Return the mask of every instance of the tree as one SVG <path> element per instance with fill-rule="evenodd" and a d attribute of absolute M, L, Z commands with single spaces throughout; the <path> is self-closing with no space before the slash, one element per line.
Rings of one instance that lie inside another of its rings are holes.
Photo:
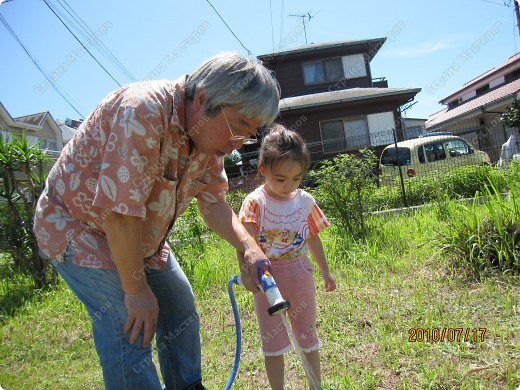
<path fill-rule="evenodd" d="M 507 108 L 505 112 L 501 114 L 500 119 L 502 123 L 509 127 L 515 127 L 520 128 L 520 102 L 515 98 L 511 106 Z"/>
<path fill-rule="evenodd" d="M 31 274 L 38 288 L 42 287 L 49 283 L 49 266 L 48 261 L 40 256 L 36 238 L 32 228 L 34 219 L 36 203 L 44 187 L 46 175 L 46 166 L 50 159 L 46 153 L 40 149 L 39 145 L 30 145 L 24 133 L 20 138 L 11 134 L 11 141 L 6 141 L 0 135 L 0 167 L 1 179 L 0 198 L 4 201 L 6 212 L 0 221 L 1 228 L 0 237 L 0 249 L 10 253 L 15 264 L 23 271 Z"/>
<path fill-rule="evenodd" d="M 240 153 L 236 150 L 232 150 L 234 151 L 230 154 L 226 154 L 224 157 L 224 164 L 226 172 L 229 177 L 235 177 L 240 175 L 240 168 L 239 164 L 241 161 L 241 157 Z"/>

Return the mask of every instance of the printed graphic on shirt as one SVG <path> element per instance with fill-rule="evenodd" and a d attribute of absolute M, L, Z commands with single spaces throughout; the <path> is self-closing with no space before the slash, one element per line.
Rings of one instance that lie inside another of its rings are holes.
<path fill-rule="evenodd" d="M 260 247 L 270 260 L 285 260 L 301 256 L 307 253 L 307 247 L 305 243 L 307 239 L 314 236 L 327 227 L 329 223 L 315 202 L 311 195 L 300 189 L 291 200 L 284 201 L 276 201 L 269 197 L 261 186 L 246 197 L 239 214 L 240 221 L 252 223 L 256 226 L 255 239 Z"/>
<path fill-rule="evenodd" d="M 258 236 L 259 246 L 269 259 L 288 259 L 297 257 L 306 253 L 306 247 L 303 245 L 305 236 L 307 238 L 309 229 L 307 221 L 302 220 L 303 212 L 302 208 L 297 209 L 290 215 L 276 215 L 266 208 L 265 211 L 265 218 L 266 222 L 263 226 Z M 275 226 L 267 230 L 266 229 L 270 226 Z"/>

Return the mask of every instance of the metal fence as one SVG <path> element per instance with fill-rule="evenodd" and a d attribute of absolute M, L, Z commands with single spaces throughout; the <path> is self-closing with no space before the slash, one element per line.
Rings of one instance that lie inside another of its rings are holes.
<path fill-rule="evenodd" d="M 505 127 L 496 116 L 484 121 L 480 120 L 477 124 L 474 120 L 463 121 L 447 126 L 429 129 L 421 134 L 420 138 L 427 139 L 433 133 L 459 136 L 464 142 L 450 142 L 448 145 L 432 141 L 414 151 L 415 175 L 434 170 L 445 171 L 455 166 L 486 163 L 480 155 L 479 151 L 485 152 L 489 157 L 490 164 L 504 167 L 516 153 L 516 158 L 520 158 L 520 138 L 518 129 Z M 323 153 L 325 148 L 322 142 L 307 142 L 313 166 L 324 160 L 329 159 L 340 153 L 350 153 L 357 154 L 360 149 L 372 149 L 379 160 L 385 147 L 406 139 L 408 135 L 416 136 L 405 130 L 392 131 L 392 130 L 366 136 L 341 138 L 326 141 L 330 143 L 336 144 L 340 147 L 333 153 Z M 242 154 L 242 160 L 244 164 L 227 170 L 230 187 L 230 191 L 240 190 L 246 192 L 250 192 L 260 184 L 261 180 L 256 173 L 256 167 L 258 151 L 250 151 Z M 408 172 L 412 157 L 404 153 L 399 156 L 386 156 L 393 162 L 388 163 L 394 167 L 394 178 L 398 175 L 400 169 L 405 179 L 414 172 Z M 379 173 L 379 162 L 374 168 L 374 175 Z"/>

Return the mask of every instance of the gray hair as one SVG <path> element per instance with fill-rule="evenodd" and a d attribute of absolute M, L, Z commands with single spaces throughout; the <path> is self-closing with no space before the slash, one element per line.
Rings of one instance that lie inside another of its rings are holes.
<path fill-rule="evenodd" d="M 189 75 L 185 86 L 187 99 L 192 101 L 199 90 L 204 89 L 206 97 L 206 115 L 215 116 L 221 106 L 234 106 L 240 113 L 259 120 L 264 124 L 271 124 L 278 115 L 280 94 L 280 87 L 272 72 L 267 69 L 256 57 L 242 57 L 233 52 L 222 52 L 204 61 L 193 74 Z"/>

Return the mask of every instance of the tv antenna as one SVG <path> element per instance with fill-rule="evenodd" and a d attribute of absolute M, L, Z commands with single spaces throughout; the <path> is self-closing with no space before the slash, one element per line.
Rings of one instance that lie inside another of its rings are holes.
<path fill-rule="evenodd" d="M 308 44 L 307 42 L 307 38 L 305 20 L 307 18 L 309 22 L 314 16 L 310 14 L 310 12 L 305 13 L 307 14 L 290 14 L 291 17 L 298 17 L 302 19 L 303 29 L 304 27 L 305 41 L 306 45 Z"/>

